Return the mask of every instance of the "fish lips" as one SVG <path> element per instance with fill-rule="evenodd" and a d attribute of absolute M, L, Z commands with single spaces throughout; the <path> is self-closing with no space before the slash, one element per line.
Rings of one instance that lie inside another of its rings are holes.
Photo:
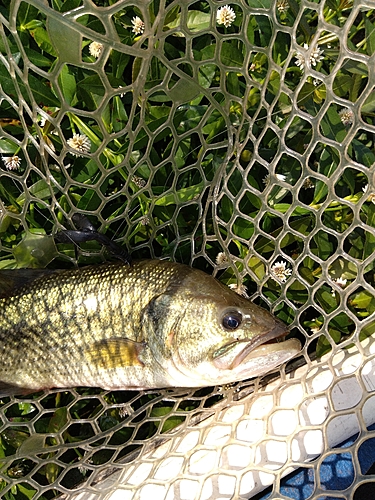
<path fill-rule="evenodd" d="M 273 329 L 266 333 L 255 337 L 253 339 L 239 340 L 235 340 L 227 345 L 222 355 L 214 356 L 213 362 L 217 368 L 232 370 L 236 368 L 244 362 L 274 352 L 285 350 L 297 353 L 301 348 L 300 342 L 296 339 L 290 339 L 286 341 L 280 342 L 289 332 L 283 323 L 278 323 Z M 241 346 L 245 343 L 245 347 Z"/>

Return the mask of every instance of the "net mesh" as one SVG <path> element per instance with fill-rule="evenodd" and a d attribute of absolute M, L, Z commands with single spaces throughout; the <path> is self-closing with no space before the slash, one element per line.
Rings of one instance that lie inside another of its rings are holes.
<path fill-rule="evenodd" d="M 298 498 L 314 497 L 355 498 L 371 479 L 357 461 L 362 449 L 373 446 L 372 394 L 374 312 L 375 190 L 374 169 L 375 53 L 375 17 L 372 2 L 351 0 L 235 0 L 227 5 L 218 1 L 160 1 L 2 0 L 0 54 L 0 169 L 0 267 L 59 267 L 96 262 L 106 258 L 105 251 L 93 241 L 78 249 L 64 243 L 56 247 L 50 235 L 58 229 L 70 228 L 74 213 L 87 214 L 102 232 L 128 246 L 135 256 L 170 258 L 205 270 L 280 317 L 303 342 L 303 367 L 287 376 L 285 366 L 274 383 L 267 378 L 222 388 L 130 392 L 80 388 L 1 400 L 1 496 L 6 499 L 103 498 L 249 498 L 271 483 L 271 498 L 291 498 L 280 487 L 282 475 L 302 466 L 308 480 Z M 337 490 L 321 477 L 334 455 L 353 464 L 353 475 Z M 286 421 L 295 423 L 278 432 L 277 416 L 282 410 Z M 333 447 L 357 432 L 358 436 L 344 451 Z M 314 412 L 316 401 L 321 401 L 325 410 Z M 337 393 L 346 394 L 348 401 L 336 400 Z M 306 435 L 319 444 L 309 448 Z"/>

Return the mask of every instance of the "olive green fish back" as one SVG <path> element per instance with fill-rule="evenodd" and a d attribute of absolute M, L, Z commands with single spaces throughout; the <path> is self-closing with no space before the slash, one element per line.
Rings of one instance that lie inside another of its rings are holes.
<path fill-rule="evenodd" d="M 362 442 L 368 442 L 367 416 L 373 388 L 360 377 L 371 372 L 362 357 L 370 364 L 373 354 L 370 341 L 375 330 L 374 254 L 375 250 L 375 124 L 375 5 L 369 0 L 234 0 L 226 5 L 220 1 L 118 0 L 2 0 L 0 7 L 0 270 L 0 298 L 19 283 L 8 271 L 23 267 L 57 269 L 101 262 L 111 257 L 95 241 L 76 246 L 65 243 L 56 245 L 51 235 L 62 229 L 70 229 L 74 213 L 86 214 L 99 230 L 130 249 L 136 257 L 169 258 L 204 270 L 275 313 L 304 344 L 303 357 L 308 369 L 301 377 L 301 399 L 283 400 L 280 387 L 288 387 L 283 370 L 279 387 L 269 389 L 266 399 L 248 394 L 260 381 L 194 391 L 109 391 L 81 388 L 62 391 L 52 390 L 19 398 L 3 397 L 0 401 L 0 495 L 7 500 L 26 498 L 109 499 L 117 487 L 125 498 L 178 498 L 249 498 L 259 485 L 274 484 L 272 498 L 280 497 L 279 478 L 296 462 L 315 457 L 292 454 L 296 429 L 279 435 L 273 419 L 278 410 L 296 411 L 300 431 L 321 429 L 326 438 L 330 427 L 318 411 L 315 419 L 305 419 L 306 398 L 312 386 L 317 392 L 316 401 L 326 396 L 334 416 L 346 413 L 352 434 L 361 430 L 361 439 L 345 449 L 355 467 L 350 494 L 364 481 L 358 461 Z M 251 416 L 257 423 L 249 426 L 251 444 L 264 420 L 267 432 L 276 432 L 276 442 L 286 449 L 287 459 L 266 470 L 270 456 L 263 450 L 258 464 L 239 437 Z M 311 495 L 320 495 L 319 475 L 330 455 L 329 439 L 322 439 L 322 456 L 311 468 Z M 334 403 L 339 372 L 345 382 L 353 372 L 354 381 L 344 393 L 353 395 L 347 407 Z M 327 385 L 311 382 L 314 358 L 328 353 L 328 361 L 319 369 L 333 378 Z M 360 349 L 354 363 L 347 348 L 353 345 Z M 194 468 L 193 455 L 209 458 Z M 349 359 L 340 373 L 335 367 Z M 293 381 L 289 394 L 298 394 Z M 174 456 L 176 469 L 167 466 Z"/>

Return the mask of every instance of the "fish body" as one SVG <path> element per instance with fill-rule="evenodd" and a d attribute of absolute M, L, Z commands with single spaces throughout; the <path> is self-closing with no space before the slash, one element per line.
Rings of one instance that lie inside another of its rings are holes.
<path fill-rule="evenodd" d="M 275 340 L 287 334 L 287 328 L 270 314 L 203 272 L 181 264 L 155 260 L 135 261 L 131 267 L 120 262 L 69 270 L 36 274 L 12 291 L 8 289 L 0 301 L 0 394 L 20 393 L 55 387 L 93 386 L 111 390 L 172 387 L 199 387 L 228 383 L 256 376 L 266 372 L 298 353 L 301 344 L 295 338 L 280 343 Z"/>

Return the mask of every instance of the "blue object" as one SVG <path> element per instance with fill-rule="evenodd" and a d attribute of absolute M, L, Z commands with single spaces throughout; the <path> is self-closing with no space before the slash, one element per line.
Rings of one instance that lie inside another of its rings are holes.
<path fill-rule="evenodd" d="M 332 453 L 326 457 L 319 467 L 320 481 L 323 489 L 327 490 L 327 496 L 314 497 L 314 500 L 333 500 L 338 497 L 330 497 L 329 492 L 334 493 L 344 490 L 353 483 L 355 476 L 355 472 L 351 453 L 343 451 L 357 440 L 358 434 L 356 434 L 339 445 L 334 449 L 341 448 L 340 452 Z M 315 487 L 315 475 L 317 472 L 314 467 L 306 467 L 297 470 L 286 477 L 281 481 L 280 492 L 283 495 L 294 500 L 307 500 L 314 493 Z M 358 458 L 360 465 L 362 474 L 366 474 L 370 468 L 375 462 L 375 437 L 367 440 L 358 448 Z M 260 500 L 265 500 L 270 496 L 269 492 L 257 498 Z M 367 428 L 370 431 L 375 430 L 375 424 Z"/>

